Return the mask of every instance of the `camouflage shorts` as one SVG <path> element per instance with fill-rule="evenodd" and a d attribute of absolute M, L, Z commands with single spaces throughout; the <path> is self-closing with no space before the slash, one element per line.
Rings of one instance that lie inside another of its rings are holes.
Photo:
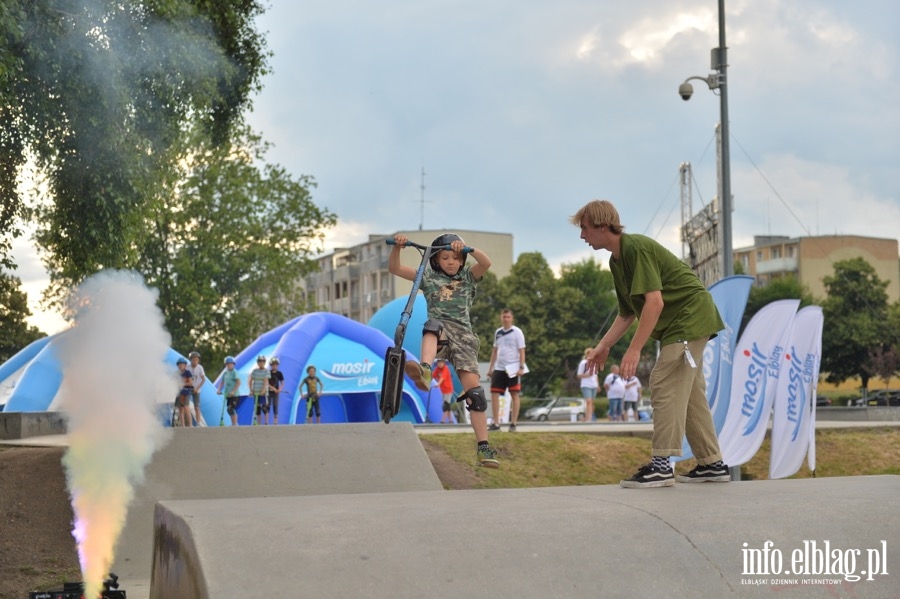
<path fill-rule="evenodd" d="M 478 338 L 471 330 L 457 323 L 448 321 L 442 321 L 443 327 L 442 341 L 446 341 L 449 343 L 439 345 L 436 357 L 447 359 L 457 371 L 468 371 L 478 374 L 478 350 L 480 343 Z"/>

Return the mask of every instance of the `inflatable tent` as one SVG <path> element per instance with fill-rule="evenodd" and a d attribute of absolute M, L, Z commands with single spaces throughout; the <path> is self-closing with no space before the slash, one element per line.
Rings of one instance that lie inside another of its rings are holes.
<path fill-rule="evenodd" d="M 381 420 L 379 405 L 385 352 L 394 342 L 379 330 L 336 314 L 319 312 L 297 317 L 262 335 L 235 357 L 237 370 L 241 379 L 241 393 L 245 398 L 238 409 L 239 424 L 249 424 L 252 419 L 253 403 L 247 385 L 249 374 L 256 366 L 256 358 L 262 354 L 268 360 L 277 355 L 284 377 L 284 387 L 279 399 L 279 424 L 303 424 L 306 420 L 307 402 L 302 397 L 300 386 L 310 365 L 315 366 L 325 389 L 320 401 L 323 423 L 356 422 L 376 422 Z M 400 412 L 393 420 L 421 423 L 427 419 L 438 422 L 441 416 L 440 393 L 435 386 L 428 392 L 418 390 L 407 377 L 404 382 Z M 417 357 L 407 352 L 407 359 L 416 361 Z"/>
<path fill-rule="evenodd" d="M 62 367 L 57 356 L 57 346 L 67 332 L 63 332 L 36 340 L 0 366 L 0 412 L 35 412 L 60 410 L 58 393 L 63 379 Z M 200 393 L 202 414 L 209 426 L 218 423 L 221 413 L 222 397 L 218 395 L 208 378 Z M 176 360 L 183 356 L 169 348 L 163 361 L 171 366 L 173 375 L 173 387 L 171 397 L 159 397 L 159 416 L 166 424 L 170 424 L 172 408 L 178 387 Z"/>

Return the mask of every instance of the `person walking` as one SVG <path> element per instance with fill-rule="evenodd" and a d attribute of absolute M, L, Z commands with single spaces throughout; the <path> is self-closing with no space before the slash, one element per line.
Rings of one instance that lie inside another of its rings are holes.
<path fill-rule="evenodd" d="M 491 265 L 490 258 L 481 250 L 472 247 L 471 254 L 476 263 L 466 268 L 468 253 L 464 253 L 465 243 L 457 234 L 445 233 L 432 240 L 431 246 L 451 246 L 449 250 L 429 250 L 428 265 L 423 273 L 421 289 L 426 301 L 428 317 L 423 329 L 420 363 L 406 362 L 405 371 L 420 390 L 429 391 L 431 379 L 431 364 L 435 357 L 446 358 L 455 369 L 465 391 L 456 401 L 466 403 L 476 441 L 476 457 L 482 467 L 499 468 L 499 462 L 488 440 L 486 411 L 487 399 L 481 386 L 477 360 L 479 341 L 472 329 L 470 311 L 477 286 Z M 389 256 L 389 271 L 396 276 L 411 281 L 415 280 L 418 270 L 400 263 L 400 252 L 409 239 L 404 234 L 394 235 L 395 244 Z"/>
<path fill-rule="evenodd" d="M 497 328 L 494 334 L 494 341 L 488 369 L 491 377 L 490 392 L 491 390 L 493 422 L 488 429 L 492 431 L 500 430 L 500 396 L 508 391 L 511 399 L 509 432 L 515 432 L 520 405 L 521 376 L 525 373 L 525 337 L 521 329 L 513 324 L 514 316 L 511 309 L 507 308 L 501 311 L 501 327 Z"/>
<path fill-rule="evenodd" d="M 587 359 L 593 348 L 585 348 L 584 355 L 578 366 L 576 375 L 579 381 L 582 396 L 586 403 L 585 410 L 588 422 L 595 421 L 594 403 L 599 385 L 599 380 L 596 372 L 588 372 L 588 365 L 589 363 Z"/>
<path fill-rule="evenodd" d="M 704 345 L 725 327 L 709 292 L 688 266 L 656 241 L 643 235 L 625 233 L 617 210 L 610 201 L 594 200 L 581 207 L 569 221 L 580 229 L 580 236 L 592 249 L 610 251 L 609 268 L 612 274 L 618 303 L 618 315 L 606 333 L 588 357 L 591 371 L 604 368 L 610 350 L 637 318 L 638 326 L 621 361 L 621 374 L 627 379 L 636 373 L 642 349 L 650 338 L 660 342 L 660 352 L 650 376 L 651 403 L 654 407 L 650 462 L 619 484 L 626 488 L 671 487 L 676 481 L 669 457 L 682 455 L 682 440 L 686 436 L 698 465 L 686 475 L 677 476 L 678 482 L 729 482 L 728 466 L 724 464 L 706 396 L 702 364 Z"/>
<path fill-rule="evenodd" d="M 625 386 L 624 381 L 619 373 L 620 369 L 619 365 L 612 365 L 610 374 L 604 379 L 604 387 L 608 400 L 608 414 L 610 422 L 622 421 L 623 407 L 623 403 L 625 392 Z"/>

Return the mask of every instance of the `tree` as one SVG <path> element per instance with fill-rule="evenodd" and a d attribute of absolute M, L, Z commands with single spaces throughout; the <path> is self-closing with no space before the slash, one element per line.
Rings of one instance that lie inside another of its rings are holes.
<path fill-rule="evenodd" d="M 160 190 L 142 227 L 146 234 L 137 252 L 140 257 L 136 264 L 149 285 L 160 289 L 159 302 L 175 347 L 185 352 L 195 348 L 214 362 L 242 347 L 267 330 L 307 310 L 307 300 L 299 282 L 317 267 L 312 258 L 321 248 L 325 228 L 334 226 L 336 217 L 313 203 L 310 190 L 315 184 L 310 177 L 291 178 L 281 167 L 263 164 L 268 145 L 243 126 L 233 147 L 224 147 L 197 140 L 190 144 L 191 152 L 177 163 L 182 172 L 172 174 L 173 186 Z"/>
<path fill-rule="evenodd" d="M 32 315 L 28 307 L 27 296 L 21 289 L 21 279 L 4 272 L 0 272 L 0 365 L 10 358 L 32 342 L 44 336 L 42 332 L 36 328 L 27 324 L 26 319 Z"/>
<path fill-rule="evenodd" d="M 807 287 L 801 284 L 797 278 L 792 276 L 775 279 L 764 286 L 752 286 L 742 320 L 738 338 L 750 320 L 758 311 L 771 302 L 783 299 L 800 299 L 800 307 L 812 305 L 814 300 Z"/>
<path fill-rule="evenodd" d="M 867 389 L 870 377 L 877 373 L 869 352 L 888 348 L 896 339 L 896 332 L 888 330 L 885 326 L 888 317 L 887 284 L 879 279 L 873 267 L 862 258 L 854 258 L 834 263 L 834 275 L 822 279 L 828 295 L 822 306 L 825 325 L 823 332 L 822 370 L 828 373 L 826 379 L 830 383 L 839 383 L 854 376 L 860 376 L 863 389 Z"/>
<path fill-rule="evenodd" d="M 9 242 L 26 212 L 19 186 L 23 166 L 32 158 L 47 184 L 36 210 L 39 228 L 36 238 L 52 280 L 51 297 L 60 300 L 64 290 L 100 269 L 133 267 L 147 207 L 185 144 L 185 137 L 201 129 L 215 145 L 227 143 L 267 68 L 264 38 L 255 30 L 255 18 L 264 11 L 258 0 L 139 0 L 124 3 L 111 0 L 5 0 L 0 11 L 0 205 L 0 261 L 8 256 Z"/>

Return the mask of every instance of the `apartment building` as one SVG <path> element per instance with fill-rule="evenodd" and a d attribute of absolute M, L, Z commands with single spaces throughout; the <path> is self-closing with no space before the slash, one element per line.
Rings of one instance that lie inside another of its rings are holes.
<path fill-rule="evenodd" d="M 879 279 L 889 282 L 886 290 L 890 304 L 900 299 L 900 260 L 897 240 L 850 235 L 833 235 L 792 238 L 785 236 L 755 236 L 753 246 L 733 250 L 734 260 L 742 265 L 745 273 L 755 277 L 758 285 L 764 285 L 773 280 L 791 275 L 808 288 L 814 297 L 823 299 L 826 295 L 823 279 L 834 274 L 834 262 L 860 257 L 873 266 Z"/>
<path fill-rule="evenodd" d="M 318 258 L 319 272 L 308 275 L 305 281 L 306 294 L 321 310 L 339 314 L 366 324 L 373 314 L 386 304 L 399 297 L 408 297 L 412 283 L 394 276 L 388 270 L 388 257 L 392 248 L 385 242 L 396 234 L 372 234 L 367 241 L 353 247 L 337 249 L 333 253 Z M 461 236 L 469 246 L 482 249 L 492 260 L 491 270 L 499 279 L 508 276 L 513 263 L 513 234 L 462 230 L 415 230 L 397 232 L 404 234 L 413 242 L 426 245 L 442 234 L 452 232 Z M 416 269 L 422 259 L 418 251 L 408 248 L 401 252 L 401 263 Z"/>

